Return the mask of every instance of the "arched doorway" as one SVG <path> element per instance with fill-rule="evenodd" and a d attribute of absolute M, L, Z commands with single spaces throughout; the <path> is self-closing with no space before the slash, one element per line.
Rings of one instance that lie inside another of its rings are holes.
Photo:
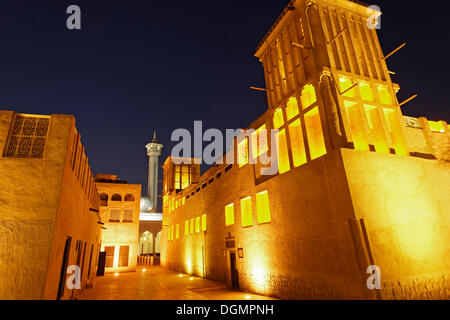
<path fill-rule="evenodd" d="M 143 232 L 140 238 L 139 249 L 139 253 L 140 255 L 144 255 L 153 254 L 153 248 L 154 250 L 153 243 L 153 235 L 151 232 L 147 231 Z"/>

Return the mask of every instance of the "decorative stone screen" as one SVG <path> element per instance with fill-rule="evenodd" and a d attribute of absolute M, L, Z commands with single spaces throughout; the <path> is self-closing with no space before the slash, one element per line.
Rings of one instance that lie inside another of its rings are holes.
<path fill-rule="evenodd" d="M 7 145 L 5 149 L 4 156 L 14 158 L 43 158 L 44 151 L 50 122 L 50 116 L 32 116 L 17 114 L 15 117 L 13 125 Z"/>
<path fill-rule="evenodd" d="M 111 209 L 109 217 L 109 221 L 112 222 L 120 222 L 120 209 Z"/>
<path fill-rule="evenodd" d="M 131 209 L 124 209 L 123 214 L 123 222 L 133 222 L 133 210 Z"/>

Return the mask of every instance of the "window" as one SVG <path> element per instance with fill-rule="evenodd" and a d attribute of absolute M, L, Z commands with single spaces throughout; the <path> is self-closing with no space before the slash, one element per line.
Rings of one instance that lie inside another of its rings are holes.
<path fill-rule="evenodd" d="M 344 101 L 345 108 L 347 117 L 349 122 L 352 139 L 354 145 L 354 149 L 357 150 L 370 151 L 366 135 L 362 116 L 360 108 L 357 102 L 348 101 Z"/>
<path fill-rule="evenodd" d="M 203 216 L 202 214 L 201 221 L 201 229 L 202 231 L 206 231 L 207 229 L 206 218 L 206 214 L 204 214 Z"/>
<path fill-rule="evenodd" d="M 129 250 L 129 246 L 120 246 L 119 255 L 119 267 L 126 267 L 128 266 Z"/>
<path fill-rule="evenodd" d="M 122 201 L 122 198 L 120 194 L 114 194 L 111 198 L 112 201 Z"/>
<path fill-rule="evenodd" d="M 393 103 L 392 95 L 390 93 L 388 87 L 379 85 L 380 86 L 377 86 L 379 98 L 381 103 L 387 105 L 392 105 Z"/>
<path fill-rule="evenodd" d="M 300 118 L 288 125 L 291 145 L 292 154 L 294 167 L 297 167 L 307 162 L 304 142 L 301 124 Z"/>
<path fill-rule="evenodd" d="M 250 226 L 253 224 L 252 213 L 252 207 L 251 198 L 250 196 L 248 197 L 240 200 L 241 208 L 241 212 L 242 226 L 245 227 Z"/>
<path fill-rule="evenodd" d="M 133 209 L 124 209 L 123 214 L 123 222 L 133 222 Z"/>
<path fill-rule="evenodd" d="M 248 163 L 248 139 L 246 136 L 238 145 L 238 157 L 239 169 Z"/>
<path fill-rule="evenodd" d="M 30 116 L 17 114 L 14 119 L 14 120 L 8 142 L 4 152 L 4 157 L 21 158 L 43 158 L 50 120 L 50 117 L 46 116 Z"/>
<path fill-rule="evenodd" d="M 287 130 L 283 129 L 277 133 L 276 138 L 278 142 L 277 146 L 278 156 L 278 161 L 279 173 L 281 174 L 286 172 L 290 170 L 290 165 L 289 161 L 288 148 L 286 138 L 286 131 Z"/>
<path fill-rule="evenodd" d="M 286 112 L 287 119 L 288 121 L 292 119 L 298 115 L 299 113 L 298 105 L 297 100 L 295 97 L 291 97 L 288 101 L 287 103 Z"/>
<path fill-rule="evenodd" d="M 172 225 L 170 229 L 170 240 L 174 240 L 174 225 Z"/>
<path fill-rule="evenodd" d="M 177 224 L 176 223 L 175 234 L 176 239 L 179 239 L 180 235 L 180 226 L 181 225 Z"/>
<path fill-rule="evenodd" d="M 185 204 L 186 197 L 183 197 L 182 200 L 182 205 L 186 205 Z"/>
<path fill-rule="evenodd" d="M 101 206 L 108 206 L 108 195 L 105 193 L 101 193 L 100 196 Z"/>
<path fill-rule="evenodd" d="M 319 111 L 318 107 L 316 107 L 311 110 L 305 114 L 305 123 L 309 146 L 311 158 L 313 160 L 320 157 L 326 153 L 326 149 L 324 139 Z"/>
<path fill-rule="evenodd" d="M 114 255 L 115 247 L 113 246 L 105 246 L 104 249 L 106 253 L 105 267 L 109 268 L 112 267 L 113 267 L 114 259 Z"/>
<path fill-rule="evenodd" d="M 359 86 L 360 93 L 362 100 L 369 101 L 373 101 L 374 99 L 374 97 L 372 89 L 369 83 L 365 82 L 361 82 L 360 81 Z"/>
<path fill-rule="evenodd" d="M 355 88 L 350 89 L 353 85 L 352 79 L 347 77 L 339 77 L 339 85 L 341 93 L 343 93 L 342 96 L 354 98 L 355 96 Z"/>
<path fill-rule="evenodd" d="M 135 199 L 133 195 L 131 194 L 127 194 L 124 199 L 124 201 L 134 201 Z"/>
<path fill-rule="evenodd" d="M 305 109 L 309 107 L 314 104 L 317 100 L 317 99 L 314 86 L 311 84 L 307 84 L 303 89 L 301 95 L 301 100 L 302 108 Z"/>
<path fill-rule="evenodd" d="M 368 105 L 364 105 L 364 109 L 366 114 L 367 120 L 372 139 L 372 143 L 374 146 L 376 152 L 385 153 L 389 153 L 389 148 L 387 144 L 381 119 L 379 108 L 376 106 Z"/>
<path fill-rule="evenodd" d="M 110 212 L 109 218 L 109 222 L 120 222 L 120 209 L 111 209 Z"/>
<path fill-rule="evenodd" d="M 185 225 L 184 234 L 187 235 L 189 234 L 189 220 L 185 220 Z"/>
<path fill-rule="evenodd" d="M 190 220 L 190 234 L 193 234 L 194 232 L 194 220 L 196 219 L 192 218 Z"/>
<path fill-rule="evenodd" d="M 275 112 L 273 116 L 273 123 L 274 129 L 277 129 L 284 125 L 283 111 L 282 108 L 278 108 Z"/>
<path fill-rule="evenodd" d="M 395 152 L 398 155 L 409 155 L 406 147 L 406 142 L 404 141 L 402 129 L 395 109 L 383 108 L 384 113 L 388 129 L 392 142 L 394 146 Z"/>
<path fill-rule="evenodd" d="M 195 220 L 195 231 L 196 233 L 200 232 L 200 217 L 196 217 Z"/>
<path fill-rule="evenodd" d="M 225 225 L 228 226 L 232 225 L 235 223 L 234 218 L 234 204 L 230 204 L 226 206 L 225 207 Z"/>
<path fill-rule="evenodd" d="M 264 124 L 254 132 L 253 132 L 251 136 L 252 154 L 252 158 L 255 159 L 261 155 L 268 151 L 267 136 L 267 132 L 266 125 Z"/>
<path fill-rule="evenodd" d="M 256 194 L 257 219 L 258 224 L 259 223 L 266 223 L 271 221 L 270 210 L 269 204 L 268 193 L 267 191 L 263 191 L 263 192 Z"/>
<path fill-rule="evenodd" d="M 431 131 L 433 132 L 437 132 L 444 133 L 445 131 L 444 123 L 441 121 L 428 121 L 429 126 Z"/>

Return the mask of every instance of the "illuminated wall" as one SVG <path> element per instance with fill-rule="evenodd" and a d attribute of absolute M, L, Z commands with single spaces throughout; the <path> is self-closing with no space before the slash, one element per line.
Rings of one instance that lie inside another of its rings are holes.
<path fill-rule="evenodd" d="M 101 201 L 100 212 L 100 216 L 104 224 L 104 229 L 102 233 L 101 251 L 105 251 L 105 247 L 109 247 L 107 254 L 113 257 L 107 257 L 111 263 L 105 268 L 105 272 L 126 272 L 135 271 L 137 267 L 137 257 L 139 250 L 139 224 L 141 191 L 141 185 L 108 182 L 95 182 L 101 197 L 104 196 L 107 200 Z M 97 180 L 101 175 L 96 175 Z"/>
<path fill-rule="evenodd" d="M 82 287 L 93 284 L 95 280 L 101 232 L 98 215 L 96 211 L 99 207 L 99 198 L 85 152 L 75 125 L 74 116 L 64 115 L 41 116 L 17 114 L 11 111 L 0 111 L 0 191 L 0 235 L 0 299 L 49 299 L 53 300 L 57 298 L 66 240 L 70 238 L 71 242 L 67 265 L 78 265 L 82 271 Z M 62 300 L 77 296 L 78 291 L 65 289 L 62 293 Z M 26 117 L 24 122 L 18 121 L 19 116 Z M 42 119 L 50 121 L 46 125 Z M 16 137 L 19 143 L 14 146 Z M 29 145 L 30 137 L 33 142 Z"/>
<path fill-rule="evenodd" d="M 332 1 L 316 0 L 306 7 L 306 1 L 293 0 L 258 46 L 256 54 L 264 68 L 269 109 L 248 127 L 258 132 L 244 140 L 234 141 L 236 164 L 214 166 L 201 176 L 198 183 L 168 197 L 164 218 L 168 222 L 163 231 L 161 259 L 163 265 L 178 271 L 214 279 L 232 285 L 231 252 L 235 253 L 240 288 L 253 292 L 291 299 L 405 299 L 424 298 L 447 299 L 450 286 L 448 259 L 450 247 L 447 195 L 449 189 L 450 132 L 446 122 L 404 117 L 396 97 L 399 85 L 392 83 L 375 30 L 365 27 L 368 16 L 375 13 L 360 3 L 343 0 Z M 377 264 L 381 269 L 384 288 L 378 293 L 367 289 L 367 266 Z M 259 170 L 270 167 L 260 161 L 262 156 L 276 154 L 278 171 L 268 177 Z M 256 144 L 254 136 L 262 134 L 260 128 L 278 129 L 275 145 L 269 140 Z M 196 232 L 195 220 L 206 213 L 207 231 Z M 172 237 L 171 229 L 179 224 L 180 238 Z"/>

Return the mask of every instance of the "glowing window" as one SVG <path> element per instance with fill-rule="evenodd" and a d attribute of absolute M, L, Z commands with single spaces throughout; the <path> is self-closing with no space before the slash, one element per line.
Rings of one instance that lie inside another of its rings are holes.
<path fill-rule="evenodd" d="M 316 107 L 311 110 L 305 114 L 305 123 L 307 135 L 308 140 L 309 144 L 310 155 L 312 160 L 320 157 L 326 153 L 326 149 L 324 139 L 319 111 L 318 107 Z"/>
<path fill-rule="evenodd" d="M 196 219 L 192 218 L 190 220 L 190 234 L 193 234 L 194 232 L 194 220 Z"/>
<path fill-rule="evenodd" d="M 196 234 L 198 232 L 200 232 L 200 217 L 196 217 L 195 220 L 195 230 Z"/>
<path fill-rule="evenodd" d="M 228 226 L 232 225 L 235 223 L 234 218 L 234 204 L 230 204 L 226 206 L 225 207 L 225 225 Z"/>
<path fill-rule="evenodd" d="M 250 196 L 248 197 L 240 200 L 241 208 L 241 212 L 242 226 L 244 227 L 251 226 L 253 223 L 252 210 L 252 205 L 251 198 Z"/>
<path fill-rule="evenodd" d="M 381 103 L 387 105 L 392 105 L 393 103 L 392 95 L 390 93 L 387 87 L 385 86 L 379 86 L 377 87 L 380 100 Z"/>
<path fill-rule="evenodd" d="M 246 136 L 238 145 L 238 159 L 239 167 L 242 167 L 248 163 L 248 139 Z"/>
<path fill-rule="evenodd" d="M 273 116 L 273 123 L 274 129 L 280 128 L 284 123 L 283 112 L 284 111 L 280 108 L 278 108 L 275 112 Z"/>
<path fill-rule="evenodd" d="M 278 142 L 278 161 L 279 173 L 281 174 L 286 172 L 290 170 L 290 166 L 289 159 L 287 144 L 286 137 L 286 133 L 285 129 L 281 129 L 277 134 L 276 138 Z"/>
<path fill-rule="evenodd" d="M 373 92 L 371 87 L 369 83 L 365 82 L 360 82 L 359 84 L 359 88 L 362 100 L 369 101 L 373 101 L 374 99 Z"/>
<path fill-rule="evenodd" d="M 297 119 L 289 125 L 289 133 L 290 137 L 293 162 L 294 167 L 297 167 L 307 162 L 306 154 L 305 149 L 302 130 L 301 123 L 300 119 Z"/>
<path fill-rule="evenodd" d="M 288 121 L 292 119 L 299 114 L 299 112 L 297 100 L 295 97 L 291 97 L 288 101 L 287 104 L 286 113 L 287 119 Z"/>
<path fill-rule="evenodd" d="M 348 97 L 354 98 L 355 96 L 355 88 L 353 88 L 349 90 L 353 85 L 352 79 L 347 77 L 339 77 L 339 87 L 341 92 L 346 92 L 342 94 L 343 96 Z"/>
<path fill-rule="evenodd" d="M 398 120 L 397 114 L 395 109 L 383 108 L 383 110 L 385 117 L 388 129 L 395 151 L 396 155 L 407 155 L 409 154 L 407 150 L 406 143 L 403 137 L 403 134 L 399 119 Z"/>
<path fill-rule="evenodd" d="M 361 111 L 358 103 L 350 101 L 344 101 L 347 116 L 350 126 L 351 135 L 355 150 L 370 151 L 365 131 Z"/>
<path fill-rule="evenodd" d="M 311 84 L 309 84 L 304 87 L 301 94 L 301 100 L 302 108 L 305 109 L 314 104 L 317 100 L 317 99 L 314 86 Z"/>
<path fill-rule="evenodd" d="M 383 125 L 382 125 L 380 113 L 377 106 L 368 105 L 364 105 L 364 108 L 368 122 L 370 133 L 371 131 L 372 143 L 375 148 L 375 152 L 385 153 L 389 153 L 389 148 L 386 141 L 384 133 Z"/>
<path fill-rule="evenodd" d="M 170 228 L 170 240 L 174 240 L 174 227 L 173 224 Z"/>
<path fill-rule="evenodd" d="M 177 199 L 175 202 L 175 209 L 179 208 L 178 207 L 179 202 Z"/>
<path fill-rule="evenodd" d="M 258 223 L 266 223 L 271 221 L 269 202 L 267 190 L 257 194 L 256 195 L 257 218 Z"/>
<path fill-rule="evenodd" d="M 255 131 L 251 136 L 252 150 L 252 158 L 254 159 L 258 157 L 262 154 L 268 151 L 267 136 L 267 134 L 266 125 L 263 125 Z"/>
<path fill-rule="evenodd" d="M 189 220 L 185 220 L 185 227 L 184 234 L 187 235 L 189 234 Z"/>
<path fill-rule="evenodd" d="M 182 205 L 185 205 L 185 197 L 183 197 L 182 200 Z"/>
<path fill-rule="evenodd" d="M 431 131 L 436 132 L 444 133 L 445 131 L 444 125 L 442 121 L 428 121 L 429 126 Z"/>
<path fill-rule="evenodd" d="M 204 214 L 203 216 L 202 214 L 201 221 L 201 229 L 202 231 L 206 231 L 207 227 L 206 220 L 206 214 Z"/>
<path fill-rule="evenodd" d="M 179 239 L 180 235 L 180 226 L 181 225 L 177 224 L 176 223 L 175 234 L 176 239 Z"/>

